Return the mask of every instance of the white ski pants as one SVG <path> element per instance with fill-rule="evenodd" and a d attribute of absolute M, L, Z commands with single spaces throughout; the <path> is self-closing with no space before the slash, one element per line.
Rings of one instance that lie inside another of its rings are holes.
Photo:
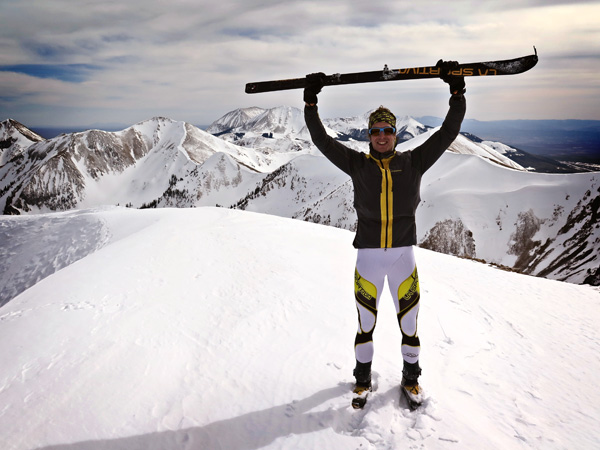
<path fill-rule="evenodd" d="M 417 332 L 417 320 L 419 308 L 420 292 L 413 246 L 406 247 L 392 248 L 358 249 L 355 276 L 355 296 L 358 313 L 358 329 L 355 342 L 355 352 L 356 360 L 362 363 L 367 363 L 372 361 L 374 353 L 373 334 L 376 324 L 379 301 L 386 276 L 391 294 L 394 300 L 398 321 L 402 335 L 402 355 L 405 362 L 415 363 L 419 360 L 420 344 Z"/>

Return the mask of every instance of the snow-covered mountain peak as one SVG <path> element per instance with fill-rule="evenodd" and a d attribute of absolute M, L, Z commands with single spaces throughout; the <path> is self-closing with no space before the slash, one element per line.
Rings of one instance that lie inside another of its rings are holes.
<path fill-rule="evenodd" d="M 170 118 L 162 116 L 154 116 L 154 117 L 142 121 L 134 125 L 135 126 L 147 125 L 148 124 L 152 126 L 159 126 L 162 124 L 170 124 L 178 122 Z"/>
<path fill-rule="evenodd" d="M 486 145 L 492 148 L 501 154 L 505 155 L 518 152 L 518 150 L 514 149 L 514 148 L 502 143 L 493 141 L 483 141 L 482 144 Z"/>
<path fill-rule="evenodd" d="M 351 136 L 356 134 L 362 132 L 362 139 L 366 138 L 366 131 L 368 123 L 369 112 L 361 116 L 330 118 L 322 119 L 325 126 L 339 133 L 343 133 Z"/>
<path fill-rule="evenodd" d="M 0 122 L 0 166 L 4 164 L 17 155 L 21 153 L 34 143 L 46 140 L 19 122 L 13 119 L 8 119 Z"/>
<path fill-rule="evenodd" d="M 184 122 L 172 120 L 173 119 L 162 117 L 153 117 L 153 118 L 140 122 L 122 131 L 126 133 L 129 129 L 133 129 L 148 137 L 151 137 L 155 143 L 166 136 L 170 138 L 176 135 L 181 140 L 184 127 Z"/>
<path fill-rule="evenodd" d="M 248 137 L 260 136 L 280 138 L 295 137 L 299 135 L 305 127 L 303 111 L 295 107 L 285 106 L 280 106 L 268 109 L 254 108 L 239 109 L 227 114 L 216 121 L 207 129 L 208 132 L 218 135 L 224 133 L 235 134 Z"/>
<path fill-rule="evenodd" d="M 458 136 L 448 149 L 448 151 L 459 154 L 474 155 L 481 157 L 495 164 L 517 170 L 527 170 L 521 166 L 500 153 L 493 148 L 483 143 L 477 143 L 460 134 Z M 408 151 L 422 144 L 433 134 L 440 128 L 437 127 L 418 134 L 415 138 L 400 143 L 395 149 L 399 151 Z"/>
<path fill-rule="evenodd" d="M 253 107 L 249 107 L 247 108 L 239 108 L 228 113 L 218 119 L 209 126 L 206 131 L 209 133 L 217 135 L 221 133 L 236 129 L 242 126 L 261 114 L 265 112 L 265 108 Z"/>
<path fill-rule="evenodd" d="M 406 115 L 405 116 L 398 118 L 396 124 L 397 134 L 400 140 L 406 140 L 411 139 L 421 134 L 426 132 L 429 128 L 416 120 L 410 116 Z"/>
<path fill-rule="evenodd" d="M 33 142 L 43 141 L 45 139 L 39 135 L 28 128 L 24 125 L 17 121 L 13 119 L 7 119 L 0 122 L 0 141 L 5 139 L 10 136 L 17 134 L 24 137 L 30 141 Z"/>
<path fill-rule="evenodd" d="M 299 152 L 313 152 L 317 150 L 310 146 L 308 132 L 305 126 L 303 111 L 295 107 L 285 106 L 280 106 L 268 109 L 252 108 L 238 109 L 222 117 L 213 123 L 207 130 L 224 141 L 232 143 L 240 147 L 251 149 L 252 153 L 265 156 L 264 161 L 271 165 L 275 161 L 282 161 L 281 156 L 288 161 L 290 157 L 298 156 Z"/>
<path fill-rule="evenodd" d="M 275 108 L 269 109 L 260 114 L 250 121 L 250 131 L 259 134 L 267 134 L 279 137 L 290 136 L 294 136 L 300 133 L 305 127 L 303 112 L 299 109 L 295 107 L 285 106 L 281 106 Z"/>
<path fill-rule="evenodd" d="M 476 143 L 460 134 L 450 147 L 449 150 L 457 153 L 471 155 L 476 155 L 486 159 L 494 163 L 516 170 L 526 171 L 526 168 L 517 163 L 498 151 L 495 147 L 491 146 L 484 142 L 480 143 Z"/>

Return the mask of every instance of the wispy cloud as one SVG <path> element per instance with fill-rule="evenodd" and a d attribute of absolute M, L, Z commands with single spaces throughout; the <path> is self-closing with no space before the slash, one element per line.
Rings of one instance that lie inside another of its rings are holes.
<path fill-rule="evenodd" d="M 600 87 L 596 77 L 600 67 L 600 2 L 551 1 L 457 1 L 390 2 L 381 6 L 369 1 L 291 1 L 240 0 L 216 2 L 184 0 L 134 2 L 50 0 L 4 0 L 0 5 L 0 117 L 12 117 L 33 125 L 45 125 L 49 122 L 80 120 L 81 124 L 117 120 L 129 124 L 158 114 L 206 125 L 231 109 L 255 105 L 269 107 L 285 104 L 301 106 L 302 94 L 296 91 L 248 96 L 243 90 L 246 82 L 301 76 L 318 70 L 328 73 L 376 70 L 384 65 L 403 67 L 434 64 L 439 58 L 470 61 L 511 58 L 531 53 L 535 44 L 540 52 L 540 64 L 528 74 L 496 80 L 468 79 L 469 116 L 481 120 L 507 118 L 600 118 Z M 322 107 L 323 115 L 361 114 L 375 103 L 385 102 L 405 115 L 444 114 L 446 91 L 444 83 L 414 81 L 381 86 L 369 85 L 324 89 Z M 52 102 L 61 107 L 62 115 L 51 114 Z M 109 112 L 112 117 L 98 117 Z"/>

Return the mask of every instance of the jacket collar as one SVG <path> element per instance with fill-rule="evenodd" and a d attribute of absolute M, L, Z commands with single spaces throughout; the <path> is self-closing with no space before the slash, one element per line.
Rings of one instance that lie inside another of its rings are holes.
<path fill-rule="evenodd" d="M 371 144 L 369 142 L 369 150 L 370 154 L 374 159 L 381 160 L 389 158 L 395 155 L 395 150 L 391 150 L 387 152 L 383 153 L 378 152 L 374 150 Z"/>

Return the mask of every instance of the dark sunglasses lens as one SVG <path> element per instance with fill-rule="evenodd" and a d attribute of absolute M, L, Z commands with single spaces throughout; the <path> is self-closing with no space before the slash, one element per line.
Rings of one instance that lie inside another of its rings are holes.
<path fill-rule="evenodd" d="M 383 128 L 373 128 L 369 129 L 369 135 L 378 134 L 382 131 L 383 131 L 385 135 L 393 135 L 395 132 L 395 128 L 391 127 L 387 127 Z"/>

